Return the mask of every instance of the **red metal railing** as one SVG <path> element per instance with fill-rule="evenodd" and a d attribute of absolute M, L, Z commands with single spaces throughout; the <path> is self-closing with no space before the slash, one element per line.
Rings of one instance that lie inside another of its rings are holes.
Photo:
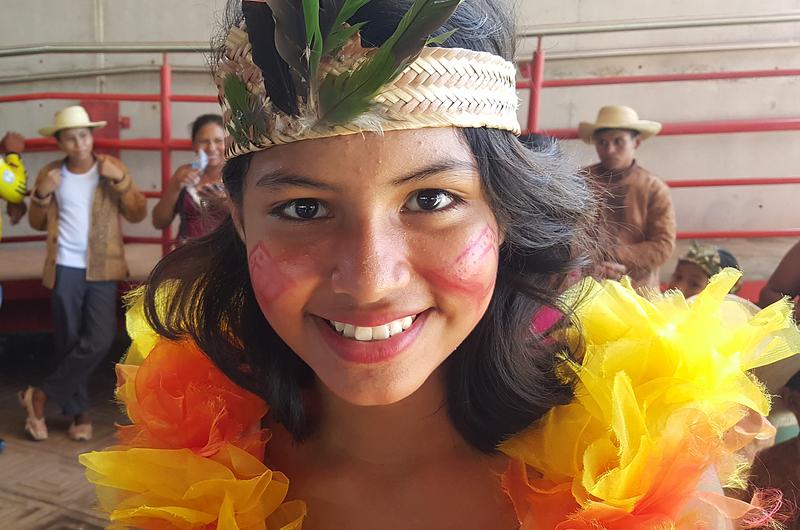
<path fill-rule="evenodd" d="M 545 134 L 562 139 L 578 139 L 577 129 L 571 128 L 540 130 L 539 125 L 541 94 L 544 88 L 584 87 L 619 84 L 710 81 L 714 80 L 753 79 L 800 76 L 800 69 L 749 70 L 741 71 L 608 77 L 544 80 L 545 53 L 542 47 L 542 37 L 538 37 L 537 48 L 530 62 L 518 64 L 523 79 L 517 83 L 517 89 L 530 91 L 530 106 L 528 116 L 528 132 Z M 773 132 L 778 131 L 800 131 L 800 117 L 778 118 L 741 120 L 724 120 L 664 123 L 660 136 Z M 666 182 L 672 188 L 720 187 L 800 184 L 800 178 L 796 177 L 777 178 L 696 179 Z M 678 239 L 753 238 L 800 237 L 800 229 L 781 230 L 678 232 Z"/>
<path fill-rule="evenodd" d="M 171 152 L 179 150 L 192 150 L 191 141 L 172 139 L 172 122 L 171 103 L 176 102 L 210 103 L 216 102 L 217 98 L 213 96 L 191 95 L 172 95 L 171 70 L 167 54 L 163 54 L 163 61 L 160 71 L 160 94 L 115 93 L 43 92 L 0 96 L 0 103 L 48 100 L 88 100 L 156 102 L 160 103 L 161 123 L 161 134 L 159 139 L 95 139 L 94 145 L 99 148 L 134 150 L 161 151 L 161 190 L 166 187 L 171 177 Z M 124 242 L 131 243 L 161 244 L 163 253 L 168 252 L 172 244 L 171 227 L 162 231 L 162 237 L 138 237 L 124 236 Z M 26 140 L 26 150 L 31 152 L 57 150 L 58 146 L 52 138 L 36 138 Z M 42 235 L 5 237 L 0 243 L 12 243 L 45 241 L 46 236 Z M 160 198 L 163 193 L 159 192 L 143 192 L 147 198 Z"/>
<path fill-rule="evenodd" d="M 171 81 L 172 73 L 167 54 L 163 54 L 163 62 L 160 72 L 160 94 L 110 93 L 102 94 L 71 92 L 43 92 L 0 96 L 0 103 L 46 100 L 95 100 L 156 102 L 160 104 L 161 120 L 161 133 L 159 139 L 133 139 L 121 140 L 97 139 L 95 143 L 99 148 L 158 151 L 161 155 L 162 190 L 171 178 L 171 151 L 191 149 L 191 141 L 172 139 L 172 124 L 171 103 L 178 102 L 209 103 L 218 101 L 214 96 L 173 94 Z M 753 79 L 800 76 L 800 69 L 749 70 L 744 71 L 582 78 L 551 80 L 544 80 L 545 53 L 539 36 L 532 62 L 519 64 L 523 78 L 518 83 L 519 90 L 530 90 L 528 121 L 528 131 L 547 134 L 563 139 L 574 139 L 578 138 L 576 129 L 550 129 L 542 131 L 539 127 L 542 92 L 544 88 L 586 87 L 615 84 L 645 84 L 671 82 L 689 82 L 734 79 Z M 692 135 L 784 131 L 800 131 L 800 117 L 783 118 L 665 123 L 661 133 L 666 136 L 675 135 Z M 780 185 L 800 184 L 800 177 L 774 178 L 699 179 L 667 182 L 673 188 Z M 682 239 L 800 237 L 800 229 L 783 230 L 690 232 L 682 232 L 677 236 Z M 126 242 L 160 243 L 165 253 L 171 244 L 171 233 L 167 228 L 161 238 L 125 237 Z M 31 151 L 45 151 L 58 149 L 53 139 L 30 139 L 25 148 Z M 3 243 L 44 240 L 43 236 L 4 237 Z M 161 192 L 145 192 L 146 197 L 160 198 Z"/>

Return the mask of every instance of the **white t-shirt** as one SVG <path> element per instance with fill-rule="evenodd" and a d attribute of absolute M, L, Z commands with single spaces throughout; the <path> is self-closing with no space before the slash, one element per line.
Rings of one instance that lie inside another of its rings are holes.
<path fill-rule="evenodd" d="M 59 208 L 59 220 L 58 251 L 56 261 L 58 265 L 86 269 L 89 233 L 92 205 L 95 191 L 99 181 L 99 174 L 96 162 L 87 173 L 77 174 L 70 172 L 64 163 L 61 168 L 62 179 L 61 184 L 55 193 Z"/>

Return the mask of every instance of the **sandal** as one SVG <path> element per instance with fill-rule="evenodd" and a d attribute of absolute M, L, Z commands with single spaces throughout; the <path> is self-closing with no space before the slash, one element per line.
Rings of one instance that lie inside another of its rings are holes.
<path fill-rule="evenodd" d="M 92 439 L 93 433 L 93 428 L 91 423 L 77 424 L 73 422 L 70 426 L 68 432 L 70 439 L 77 441 L 88 441 Z"/>
<path fill-rule="evenodd" d="M 42 441 L 48 439 L 48 433 L 46 423 L 44 418 L 37 418 L 34 411 L 33 400 L 34 387 L 30 386 L 25 390 L 18 393 L 18 398 L 21 405 L 27 412 L 27 417 L 25 421 L 25 429 L 35 441 Z"/>

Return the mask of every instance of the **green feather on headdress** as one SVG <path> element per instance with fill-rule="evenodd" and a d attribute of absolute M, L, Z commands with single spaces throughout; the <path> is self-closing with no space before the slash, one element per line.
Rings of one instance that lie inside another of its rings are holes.
<path fill-rule="evenodd" d="M 430 39 L 452 15 L 462 0 L 415 0 L 393 34 L 377 50 L 370 50 L 353 70 L 336 73 L 329 71 L 323 77 L 321 65 L 327 61 L 332 63 L 348 44 L 356 39 L 364 23 L 349 26 L 346 22 L 371 0 L 244 0 L 243 9 L 253 48 L 253 60 L 264 73 L 265 86 L 272 102 L 284 113 L 294 116 L 301 114 L 301 104 L 306 110 L 305 116 L 314 116 L 318 124 L 338 125 L 350 122 L 369 110 L 373 99 L 383 87 L 397 78 L 407 66 L 414 61 L 425 46 L 444 42 L 453 32 Z M 265 39 L 263 35 L 274 35 L 274 39 Z M 265 10 L 269 11 L 272 17 L 264 17 Z"/>

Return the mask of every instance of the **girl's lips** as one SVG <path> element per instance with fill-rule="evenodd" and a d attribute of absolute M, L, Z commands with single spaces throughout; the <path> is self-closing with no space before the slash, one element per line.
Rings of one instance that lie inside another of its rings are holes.
<path fill-rule="evenodd" d="M 364 342 L 345 337 L 332 328 L 328 321 L 316 316 L 312 317 L 320 331 L 324 341 L 338 357 L 348 362 L 360 364 L 373 364 L 393 359 L 401 354 L 413 344 L 426 322 L 430 309 L 417 316 L 412 326 L 403 332 L 384 340 Z"/>

